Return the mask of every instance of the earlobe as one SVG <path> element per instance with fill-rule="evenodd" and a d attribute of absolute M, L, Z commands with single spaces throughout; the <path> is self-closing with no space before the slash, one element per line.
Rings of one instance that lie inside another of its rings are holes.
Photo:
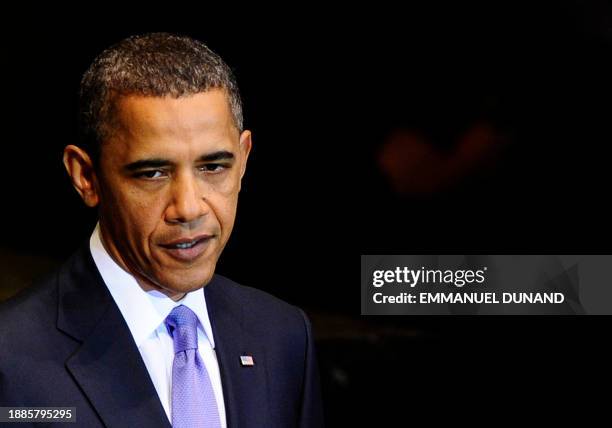
<path fill-rule="evenodd" d="M 99 201 L 99 196 L 96 184 L 96 175 L 92 160 L 86 152 L 77 146 L 69 145 L 65 147 L 63 155 L 63 163 L 71 179 L 73 185 L 87 206 L 94 207 L 98 205 Z"/>

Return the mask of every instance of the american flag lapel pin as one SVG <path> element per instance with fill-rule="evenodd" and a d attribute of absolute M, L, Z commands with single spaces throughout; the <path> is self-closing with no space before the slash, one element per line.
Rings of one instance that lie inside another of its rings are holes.
<path fill-rule="evenodd" d="M 252 356 L 250 355 L 241 355 L 240 357 L 240 361 L 242 366 L 254 366 L 254 361 Z"/>

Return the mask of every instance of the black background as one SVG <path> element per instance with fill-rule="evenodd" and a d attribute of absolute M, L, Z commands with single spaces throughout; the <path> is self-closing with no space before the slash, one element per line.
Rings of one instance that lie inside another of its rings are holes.
<path fill-rule="evenodd" d="M 254 148 L 243 187 L 235 231 L 221 260 L 219 271 L 242 283 L 260 288 L 306 309 L 313 320 L 318 337 L 328 423 L 335 426 L 372 420 L 398 425 L 443 404 L 473 410 L 464 399 L 467 386 L 476 388 L 480 402 L 500 407 L 505 390 L 520 389 L 519 408 L 553 397 L 558 404 L 573 400 L 560 391 L 604 375 L 608 321 L 602 318 L 473 317 L 366 317 L 359 314 L 358 262 L 360 254 L 510 254 L 579 254 L 610 253 L 610 195 L 612 35 L 609 4 L 604 1 L 485 5 L 336 8 L 277 8 L 223 12 L 190 7 L 177 12 L 144 10 L 127 16 L 125 10 L 70 10 L 60 19 L 40 10 L 5 18 L 17 24 L 3 36 L 3 161 L 2 247 L 9 253 L 61 261 L 89 236 L 96 214 L 82 206 L 61 165 L 62 147 L 76 142 L 76 107 L 79 78 L 99 51 L 128 35 L 151 31 L 179 32 L 203 40 L 235 70 L 245 103 L 246 126 L 254 132 Z M 377 167 L 376 157 L 389 133 L 396 129 L 416 129 L 428 136 L 432 144 L 447 150 L 467 126 L 484 119 L 510 142 L 497 163 L 451 187 L 423 197 L 394 194 Z M 433 418 L 452 418 L 452 409 L 445 416 L 437 410 Z"/>

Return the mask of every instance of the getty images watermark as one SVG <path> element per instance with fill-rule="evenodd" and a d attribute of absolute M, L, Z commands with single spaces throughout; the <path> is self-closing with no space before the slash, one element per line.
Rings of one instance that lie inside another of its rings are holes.
<path fill-rule="evenodd" d="M 396 292 L 392 291 L 388 295 L 381 290 L 372 294 L 372 301 L 376 304 L 435 304 L 463 304 L 467 303 L 474 304 L 559 304 L 564 303 L 565 297 L 562 292 L 491 292 L 483 291 L 479 286 L 485 284 L 487 267 L 483 267 L 478 270 L 455 270 L 427 269 L 423 267 L 415 270 L 405 267 L 397 267 L 393 270 L 374 270 L 372 277 L 372 284 L 374 288 L 391 287 L 402 285 L 415 288 L 419 285 L 449 285 L 458 288 L 474 286 L 469 292 L 428 291 L 414 292 Z"/>
<path fill-rule="evenodd" d="M 597 266 L 612 266 L 611 262 L 604 265 L 590 256 L 508 255 L 362 255 L 361 260 L 361 313 L 367 315 L 502 314 L 582 314 L 589 313 L 582 300 L 588 298 L 592 301 L 593 313 L 603 313 L 612 312 L 612 303 L 604 307 L 601 302 L 612 302 L 609 296 L 603 296 L 611 287 L 606 286 L 607 277 L 603 277 L 601 283 L 593 283 L 593 277 L 600 274 L 600 270 L 595 270 L 593 262 L 597 261 Z M 602 275 L 608 273 L 603 268 Z"/>

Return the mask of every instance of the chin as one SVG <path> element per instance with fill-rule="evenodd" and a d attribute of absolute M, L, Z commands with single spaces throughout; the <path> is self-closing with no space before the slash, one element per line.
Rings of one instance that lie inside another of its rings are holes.
<path fill-rule="evenodd" d="M 160 284 L 164 284 L 166 289 L 176 292 L 185 293 L 197 290 L 205 286 L 212 278 L 214 271 L 210 271 L 199 275 L 178 275 L 171 278 L 161 278 Z"/>

